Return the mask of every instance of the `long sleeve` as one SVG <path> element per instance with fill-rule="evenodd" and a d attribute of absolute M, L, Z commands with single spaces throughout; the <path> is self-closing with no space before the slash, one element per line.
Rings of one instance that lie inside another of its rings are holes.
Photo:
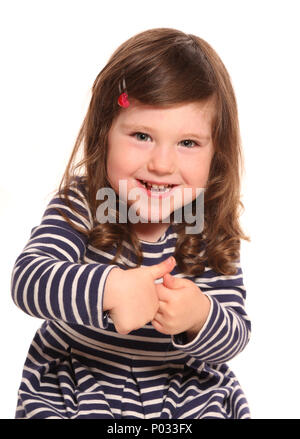
<path fill-rule="evenodd" d="M 74 214 L 64 201 L 59 198 L 57 193 L 47 206 L 40 225 L 32 229 L 29 241 L 15 262 L 11 278 L 11 291 L 13 300 L 18 307 L 29 315 L 48 320 L 59 320 L 70 323 L 105 329 L 107 325 L 108 312 L 103 312 L 103 298 L 105 283 L 110 270 L 119 266 L 115 265 L 93 263 L 83 263 L 87 242 L 87 237 L 73 228 L 55 208 L 62 209 L 74 223 L 88 230 L 92 227 L 91 215 L 83 195 L 78 187 L 69 189 L 69 195 L 71 202 L 78 207 L 83 214 Z"/>
<path fill-rule="evenodd" d="M 172 336 L 172 342 L 175 347 L 182 350 L 195 359 L 211 363 L 218 364 L 223 363 L 231 359 L 244 349 L 250 339 L 251 324 L 245 310 L 245 304 L 246 292 L 243 284 L 242 271 L 239 263 L 236 265 L 238 270 L 236 275 L 230 276 L 221 276 L 212 270 L 206 270 L 201 278 L 196 278 L 195 282 L 204 294 L 209 298 L 211 303 L 209 315 L 204 325 L 194 339 L 186 344 L 185 333 Z"/>

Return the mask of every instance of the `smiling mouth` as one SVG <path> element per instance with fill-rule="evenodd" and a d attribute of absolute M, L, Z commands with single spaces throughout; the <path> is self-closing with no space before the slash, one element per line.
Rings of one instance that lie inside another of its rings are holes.
<path fill-rule="evenodd" d="M 167 192 L 169 191 L 174 187 L 178 185 L 172 184 L 157 184 L 151 183 L 147 181 L 143 180 L 138 180 L 141 185 L 145 188 L 154 192 Z"/>

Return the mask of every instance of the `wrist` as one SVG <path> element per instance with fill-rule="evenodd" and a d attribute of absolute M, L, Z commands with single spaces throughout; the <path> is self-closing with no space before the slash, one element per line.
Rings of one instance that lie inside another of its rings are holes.
<path fill-rule="evenodd" d="M 120 275 L 122 274 L 123 270 L 118 267 L 114 267 L 116 268 L 111 269 L 106 279 L 105 284 L 103 296 L 103 311 L 109 311 L 113 309 L 115 305 L 117 300 L 116 295 L 117 290 L 118 292 L 118 287 L 120 284 Z"/>
<path fill-rule="evenodd" d="M 204 294 L 201 292 L 200 300 L 200 304 L 199 311 L 200 309 L 200 314 L 195 324 L 189 328 L 186 332 L 188 340 L 188 342 L 195 338 L 200 331 L 204 325 L 208 317 L 210 309 L 210 301 L 208 297 Z"/>

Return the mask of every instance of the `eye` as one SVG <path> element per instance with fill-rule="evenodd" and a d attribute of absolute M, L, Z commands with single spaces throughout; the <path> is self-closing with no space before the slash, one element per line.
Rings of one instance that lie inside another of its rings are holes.
<path fill-rule="evenodd" d="M 143 142 L 148 141 L 152 138 L 147 134 L 142 132 L 136 132 L 130 135 L 134 137 L 138 140 Z M 196 142 L 190 139 L 186 139 L 180 142 L 183 146 L 187 148 L 191 148 L 199 146 L 200 148 L 200 145 Z"/>
<path fill-rule="evenodd" d="M 134 136 L 137 140 L 144 141 L 146 140 L 147 142 L 147 138 L 150 139 L 150 136 L 148 134 L 140 132 L 135 132 L 137 133 L 133 133 L 132 136 Z"/>
<path fill-rule="evenodd" d="M 198 143 L 190 139 L 186 139 L 182 141 L 179 143 L 183 143 L 185 147 L 192 148 L 194 146 L 201 146 Z M 195 145 L 191 145 L 192 142 Z"/>

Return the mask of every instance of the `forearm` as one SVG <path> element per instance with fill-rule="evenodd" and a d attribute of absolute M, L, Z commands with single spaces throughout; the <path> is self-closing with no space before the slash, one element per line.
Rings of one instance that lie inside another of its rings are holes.
<path fill-rule="evenodd" d="M 59 320 L 69 323 L 102 328 L 107 326 L 107 315 L 103 311 L 103 297 L 107 277 L 116 265 L 96 263 L 84 263 L 88 242 L 88 238 L 84 231 L 88 232 L 92 226 L 88 219 L 91 215 L 77 190 L 70 190 L 71 203 L 82 212 L 75 215 L 73 211 L 56 195 L 47 206 L 40 225 L 33 228 L 29 241 L 15 262 L 11 278 L 11 289 L 12 299 L 18 307 L 28 314 L 42 319 Z M 72 219 L 76 225 L 82 228 L 82 233 L 76 230 L 64 219 L 63 214 Z"/>
<path fill-rule="evenodd" d="M 187 341 L 187 333 L 183 334 L 179 334 L 172 337 L 174 347 L 182 350 L 194 358 L 204 361 L 219 364 L 228 361 L 242 351 L 248 342 L 250 335 L 250 323 L 246 315 L 243 316 L 233 309 L 225 307 L 214 298 L 210 296 L 211 306 L 207 320 L 201 328 L 198 333 L 193 332 L 188 335 L 189 339 Z"/>
<path fill-rule="evenodd" d="M 103 311 L 109 311 L 113 309 L 116 304 L 117 299 L 116 295 L 116 291 L 119 289 L 120 283 L 120 274 L 125 270 L 123 270 L 118 267 L 113 267 L 115 268 L 111 270 L 107 276 L 103 295 Z"/>
<path fill-rule="evenodd" d="M 103 292 L 105 285 L 106 278 L 114 266 L 102 264 L 84 264 L 67 261 L 60 261 L 44 255 L 25 253 L 17 261 L 14 268 L 11 283 L 12 297 L 16 305 L 26 313 L 39 318 L 53 320 L 61 320 L 69 323 L 100 328 L 104 328 L 106 324 L 102 310 Z"/>
<path fill-rule="evenodd" d="M 187 343 L 193 340 L 197 335 L 204 325 L 208 317 L 210 310 L 210 301 L 207 296 L 200 291 L 199 302 L 199 316 L 196 323 L 190 328 L 186 331 L 186 335 Z"/>

